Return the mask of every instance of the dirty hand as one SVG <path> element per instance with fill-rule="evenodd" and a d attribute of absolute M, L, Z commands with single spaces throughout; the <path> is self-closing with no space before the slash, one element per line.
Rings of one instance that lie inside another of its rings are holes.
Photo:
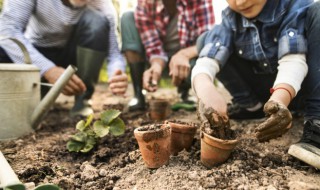
<path fill-rule="evenodd" d="M 226 135 L 224 130 L 226 126 L 229 126 L 229 119 L 227 115 L 218 113 L 214 108 L 210 107 L 206 107 L 206 106 L 200 99 L 198 102 L 198 109 L 197 107 L 198 112 L 198 116 L 201 122 L 201 130 L 210 135 L 216 134 L 214 135 L 218 137 L 223 137 Z"/>
<path fill-rule="evenodd" d="M 292 125 L 292 116 L 290 112 L 286 106 L 278 102 L 271 100 L 269 100 L 264 106 L 264 111 L 269 118 L 258 126 L 256 129 L 256 135 L 260 142 L 269 140 L 280 136 L 287 132 L 291 127 Z"/>
<path fill-rule="evenodd" d="M 62 92 L 64 95 L 72 96 L 70 95 L 77 95 L 81 94 L 86 91 L 86 87 L 82 80 L 75 74 L 74 73 L 63 89 Z M 55 66 L 57 67 L 53 67 L 46 72 L 44 73 L 44 77 L 50 84 L 54 84 L 59 78 L 63 73 L 65 70 L 64 68 Z"/>
<path fill-rule="evenodd" d="M 176 86 L 180 85 L 183 80 L 187 78 L 190 72 L 190 69 L 189 58 L 184 54 L 179 51 L 178 53 L 177 53 L 173 56 L 172 57 L 170 61 L 169 66 L 170 71 L 169 74 L 172 78 L 172 83 Z"/>
<path fill-rule="evenodd" d="M 124 94 L 126 91 L 128 84 L 128 78 L 126 74 L 120 70 L 116 70 L 114 74 L 112 76 L 108 81 L 109 85 L 109 88 L 113 94 L 118 95 L 124 95 Z"/>
<path fill-rule="evenodd" d="M 150 92 L 155 92 L 157 90 L 158 86 L 158 81 L 160 80 L 162 71 L 162 66 L 158 64 L 152 64 L 150 68 L 143 73 L 143 85 L 144 89 L 145 89 Z"/>

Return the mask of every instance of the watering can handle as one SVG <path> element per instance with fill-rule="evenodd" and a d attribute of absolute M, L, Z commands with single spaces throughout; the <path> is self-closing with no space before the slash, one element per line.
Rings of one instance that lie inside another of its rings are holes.
<path fill-rule="evenodd" d="M 19 46 L 19 47 L 23 53 L 24 57 L 24 62 L 27 64 L 31 64 L 31 59 L 27 49 L 23 43 L 17 39 L 16 38 L 12 38 L 0 36 L 0 40 L 10 40 Z"/>

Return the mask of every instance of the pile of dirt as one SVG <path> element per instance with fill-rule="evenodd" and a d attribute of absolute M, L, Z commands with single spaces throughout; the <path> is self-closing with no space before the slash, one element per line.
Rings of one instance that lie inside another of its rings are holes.
<path fill-rule="evenodd" d="M 19 139 L 6 142 L 0 142 L 0 149 L 3 153 L 23 183 L 33 182 L 37 185 L 45 183 L 54 183 L 67 190 L 79 189 L 88 190 L 113 189 L 117 190 L 128 189 L 141 189 L 146 190 L 151 189 L 220 189 L 266 189 L 270 190 L 277 189 L 320 189 L 320 172 L 313 168 L 295 159 L 287 154 L 288 149 L 291 144 L 297 142 L 302 134 L 303 118 L 295 118 L 292 129 L 285 135 L 269 142 L 260 143 L 252 135 L 255 127 L 262 120 L 238 121 L 231 121 L 231 127 L 239 136 L 240 142 L 226 163 L 211 169 L 204 167 L 200 161 L 200 149 L 199 128 L 190 151 L 181 151 L 177 156 L 171 156 L 169 164 L 156 169 L 148 169 L 144 164 L 139 151 L 138 146 L 132 131 L 137 127 L 153 123 L 150 119 L 147 112 L 123 112 L 120 117 L 125 121 L 126 131 L 124 135 L 118 137 L 108 136 L 102 139 L 97 147 L 88 154 L 72 153 L 67 151 L 66 144 L 70 136 L 76 132 L 75 125 L 80 118 L 69 118 L 69 110 L 73 100 L 69 98 L 60 98 L 48 114 L 37 131 Z M 93 106 L 97 115 L 104 109 L 115 108 L 127 110 L 122 103 L 127 102 L 130 97 L 122 98 L 115 97 L 108 93 L 104 85 L 99 85 L 93 98 Z M 195 112 L 180 110 L 170 114 L 168 119 L 192 122 L 199 126 L 199 122 Z M 148 94 L 148 96 L 158 96 L 169 99 L 172 103 L 178 99 L 175 89 L 162 89 L 155 94 Z"/>

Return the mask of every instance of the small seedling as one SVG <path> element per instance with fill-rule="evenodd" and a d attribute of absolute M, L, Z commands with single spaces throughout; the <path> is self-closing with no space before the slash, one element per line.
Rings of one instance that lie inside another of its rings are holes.
<path fill-rule="evenodd" d="M 76 124 L 76 128 L 79 132 L 72 136 L 71 137 L 67 144 L 67 149 L 71 152 L 81 152 L 86 153 L 93 149 L 101 137 L 102 138 L 110 133 L 115 136 L 122 135 L 125 131 L 125 125 L 123 121 L 119 116 L 122 113 L 118 110 L 112 110 L 107 110 L 101 113 L 100 118 L 93 122 L 94 118 L 93 114 L 89 115 L 85 120 L 81 120 Z"/>

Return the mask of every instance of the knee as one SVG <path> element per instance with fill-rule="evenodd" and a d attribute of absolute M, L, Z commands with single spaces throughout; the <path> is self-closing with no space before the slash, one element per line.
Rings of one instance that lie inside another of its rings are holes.
<path fill-rule="evenodd" d="M 133 20 L 134 22 L 134 12 L 132 11 L 127 11 L 129 12 L 125 12 L 121 17 L 121 24 L 124 23 L 122 24 L 131 23 Z"/>
<path fill-rule="evenodd" d="M 87 35 L 91 35 L 96 37 L 100 37 L 100 35 L 105 36 L 109 33 L 110 27 L 110 23 L 107 17 L 102 13 L 98 11 L 90 9 L 87 9 L 82 16 L 78 24 L 78 27 L 81 28 L 82 32 L 83 32 Z"/>
<path fill-rule="evenodd" d="M 129 12 L 125 12 L 121 17 L 120 24 L 121 22 L 121 31 L 125 31 L 124 32 L 132 30 L 132 27 L 135 27 L 135 25 L 134 15 L 133 11 L 127 11 Z"/>

